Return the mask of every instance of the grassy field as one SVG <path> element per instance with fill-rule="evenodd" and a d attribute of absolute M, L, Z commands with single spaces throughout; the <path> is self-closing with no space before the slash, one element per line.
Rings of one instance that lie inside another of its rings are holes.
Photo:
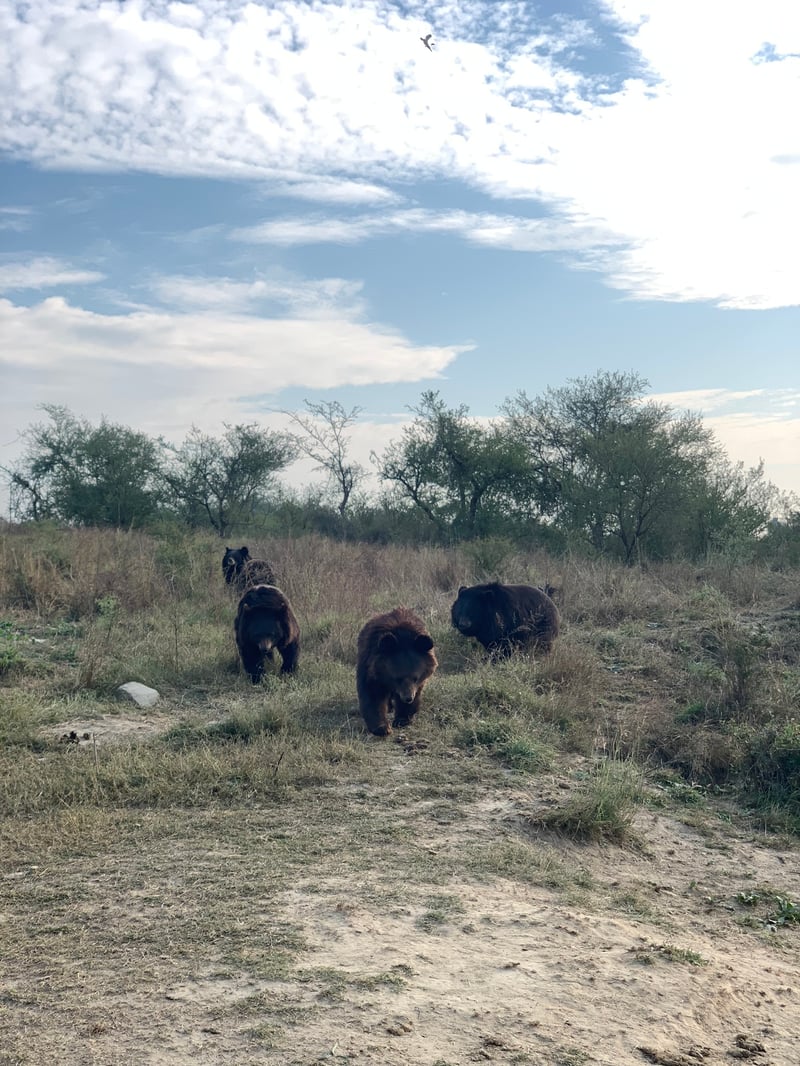
<path fill-rule="evenodd" d="M 746 566 L 669 564 L 641 572 L 602 562 L 518 554 L 501 541 L 446 550 L 342 544 L 320 538 L 248 542 L 253 556 L 270 560 L 303 630 L 299 673 L 253 686 L 238 669 L 233 634 L 235 598 L 221 579 L 222 544 L 211 537 L 11 528 L 0 535 L 0 885 L 3 907 L 0 973 L 0 1063 L 310 1063 L 329 1062 L 451 1064 L 483 1059 L 574 1066 L 579 1063 L 716 1062 L 712 1028 L 725 1054 L 788 1066 L 797 1025 L 779 1014 L 765 1037 L 748 1015 L 716 1006 L 681 1027 L 673 1013 L 637 1022 L 652 1035 L 623 1035 L 640 999 L 605 1001 L 599 989 L 656 981 L 666 1004 L 704 986 L 744 949 L 757 970 L 799 980 L 797 840 L 800 818 L 800 574 Z M 413 727 L 384 741 L 365 734 L 355 696 L 355 637 L 369 615 L 402 604 L 415 609 L 430 627 L 440 664 Z M 459 585 L 492 578 L 558 586 L 564 626 L 552 656 L 493 663 L 449 626 L 449 609 Z M 118 700 L 115 689 L 129 680 L 156 687 L 162 699 L 148 711 Z M 560 968 L 582 944 L 586 954 L 578 986 Z M 769 985 L 763 1001 L 778 1003 L 782 994 Z M 738 1036 L 767 1048 L 747 1052 Z"/>

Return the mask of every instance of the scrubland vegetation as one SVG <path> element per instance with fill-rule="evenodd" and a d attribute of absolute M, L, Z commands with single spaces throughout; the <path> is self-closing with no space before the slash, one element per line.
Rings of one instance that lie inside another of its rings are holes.
<path fill-rule="evenodd" d="M 172 530 L 170 535 L 10 526 L 0 541 L 2 793 L 5 814 L 18 816 L 87 803 L 161 806 L 253 802 L 276 798 L 312 782 L 344 780 L 368 773 L 371 748 L 365 742 L 354 694 L 355 635 L 369 615 L 405 603 L 429 625 L 441 664 L 413 730 L 436 752 L 460 751 L 456 776 L 503 772 L 534 775 L 572 753 L 598 761 L 603 770 L 586 787 L 613 792 L 627 805 L 635 799 L 626 772 L 609 777 L 609 762 L 667 782 L 674 793 L 724 789 L 765 826 L 800 828 L 800 574 L 757 566 L 662 564 L 643 571 L 611 563 L 523 553 L 502 542 L 467 545 L 453 550 L 349 544 L 316 536 L 252 543 L 252 552 L 271 561 L 297 613 L 303 635 L 300 672 L 295 680 L 270 676 L 255 689 L 237 667 L 232 625 L 236 598 L 221 580 L 219 540 Z M 449 608 L 459 585 L 490 578 L 555 584 L 565 625 L 551 656 L 520 656 L 496 664 L 450 627 Z M 129 679 L 157 687 L 164 698 L 157 711 L 170 725 L 147 744 L 90 755 L 68 750 L 51 728 L 68 720 L 120 712 L 114 689 Z"/>

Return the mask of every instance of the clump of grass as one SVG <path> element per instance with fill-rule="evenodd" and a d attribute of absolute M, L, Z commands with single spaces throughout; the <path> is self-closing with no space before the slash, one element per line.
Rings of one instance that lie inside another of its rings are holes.
<path fill-rule="evenodd" d="M 22 667 L 24 662 L 19 649 L 19 634 L 13 623 L 3 619 L 0 623 L 0 677 Z"/>
<path fill-rule="evenodd" d="M 272 707 L 268 707 L 255 710 L 241 711 L 221 720 L 200 724 L 182 722 L 166 732 L 161 740 L 167 747 L 181 751 L 206 745 L 237 743 L 249 744 L 260 738 L 279 735 L 289 736 L 293 731 L 292 724 L 280 710 Z"/>
<path fill-rule="evenodd" d="M 482 749 L 487 751 L 513 769 L 530 773 L 539 772 L 548 769 L 552 765 L 553 751 L 534 736 L 530 725 L 526 728 L 518 721 L 508 719 L 488 718 L 474 720 L 463 727 L 459 732 L 456 739 L 459 746 L 471 751 Z"/>
<path fill-rule="evenodd" d="M 800 906 L 788 894 L 780 892 L 768 887 L 760 887 L 753 890 L 747 890 L 739 892 L 736 897 L 738 904 L 757 913 L 757 918 L 763 925 L 774 928 L 791 925 L 800 924 Z"/>
<path fill-rule="evenodd" d="M 763 630 L 742 625 L 726 611 L 710 621 L 700 634 L 700 643 L 712 668 L 707 674 L 708 680 L 715 684 L 716 691 L 710 694 L 720 716 L 751 717 L 758 715 L 758 696 L 763 678 L 762 660 L 769 646 L 769 638 Z"/>
<path fill-rule="evenodd" d="M 743 728 L 736 732 L 742 751 L 740 758 L 740 786 L 744 795 L 759 808 L 778 805 L 784 808 L 793 815 L 800 816 L 800 721 L 791 720 L 780 723 L 772 723 L 760 728 Z"/>
<path fill-rule="evenodd" d="M 629 949 L 636 961 L 650 966 L 659 958 L 672 962 L 683 963 L 694 966 L 703 966 L 708 965 L 708 960 L 695 951 L 678 947 L 673 944 L 650 944 L 646 946 Z"/>
<path fill-rule="evenodd" d="M 531 819 L 533 824 L 562 833 L 578 840 L 606 841 L 620 844 L 632 841 L 631 827 L 636 806 L 643 800 L 642 773 L 630 763 L 609 759 L 601 762 L 593 773 L 564 805 Z"/>
<path fill-rule="evenodd" d="M 416 926 L 423 931 L 430 934 L 441 932 L 455 917 L 465 913 L 465 909 L 461 901 L 457 896 L 443 894 L 430 897 L 426 902 L 426 909 L 416 920 Z"/>
<path fill-rule="evenodd" d="M 382 988 L 389 988 L 398 991 L 406 987 L 414 972 L 407 964 L 395 964 L 387 971 L 372 974 L 368 973 L 355 973 L 332 967 L 298 970 L 293 977 L 302 984 L 317 983 L 323 985 L 325 999 L 340 1001 L 344 999 L 348 990 L 373 991 Z"/>
<path fill-rule="evenodd" d="M 475 876 L 481 878 L 504 878 L 508 880 L 569 892 L 575 889 L 586 890 L 593 887 L 592 875 L 583 867 L 570 865 L 553 849 L 526 840 L 498 840 L 488 845 L 465 845 L 462 851 L 462 858 L 466 869 Z"/>

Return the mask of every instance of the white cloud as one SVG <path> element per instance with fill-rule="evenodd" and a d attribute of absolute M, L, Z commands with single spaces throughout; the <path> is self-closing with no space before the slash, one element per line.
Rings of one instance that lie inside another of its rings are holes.
<path fill-rule="evenodd" d="M 754 467 L 763 459 L 766 477 L 783 490 L 794 493 L 800 498 L 800 467 L 797 462 L 800 451 L 800 413 L 792 417 L 777 411 L 756 412 L 742 412 L 703 419 L 705 423 L 713 431 L 731 459 L 744 462 L 747 467 Z"/>
<path fill-rule="evenodd" d="M 64 299 L 52 297 L 33 307 L 18 306 L 0 299 L 0 331 L 6 340 L 0 355 L 0 364 L 58 372 L 77 363 L 109 369 L 124 364 L 144 370 L 163 364 L 191 375 L 203 370 L 230 379 L 235 395 L 256 390 L 273 392 L 292 386 L 334 387 L 346 384 L 370 384 L 421 380 L 439 375 L 465 347 L 414 346 L 396 332 L 374 325 L 361 323 L 336 312 L 312 317 L 261 318 L 227 313 L 172 314 L 150 310 L 121 315 L 104 315 L 69 305 Z"/>
<path fill-rule="evenodd" d="M 763 396 L 766 390 L 762 389 L 735 391 L 723 388 L 698 389 L 648 394 L 645 399 L 672 406 L 678 410 L 688 410 L 706 412 L 728 406 L 737 401 Z"/>
<path fill-rule="evenodd" d="M 398 202 L 401 198 L 398 194 L 387 188 L 370 183 L 321 177 L 313 180 L 298 180 L 269 186 L 266 191 L 269 196 L 292 198 L 317 202 L 348 205 L 365 204 L 388 204 Z"/>
<path fill-rule="evenodd" d="M 103 279 L 104 275 L 96 271 L 75 268 L 61 260 L 53 257 L 38 257 L 25 261 L 0 261 L 0 292 L 5 292 L 35 289 L 55 288 L 60 286 L 92 283 Z"/>
<path fill-rule="evenodd" d="M 552 218 L 530 218 L 455 210 L 441 211 L 413 208 L 399 211 L 354 217 L 283 217 L 233 231 L 232 239 L 283 246 L 331 242 L 345 244 L 358 243 L 374 237 L 403 233 L 449 233 L 479 245 L 521 251 L 587 250 L 602 244 L 609 245 L 619 242 L 619 238 L 597 227 L 575 224 Z"/>
<path fill-rule="evenodd" d="M 310 317 L 329 316 L 332 310 L 349 319 L 360 315 L 364 309 L 360 294 L 364 283 L 338 278 L 310 280 L 284 275 L 280 277 L 260 279 L 252 282 L 237 281 L 227 278 L 201 278 L 181 276 L 164 276 L 154 279 L 151 285 L 152 290 L 161 302 L 171 308 L 234 312 L 251 311 L 264 304 L 275 304 Z"/>
<path fill-rule="evenodd" d="M 193 424 L 217 433 L 222 422 L 262 420 L 264 396 L 275 396 L 288 387 L 331 388 L 343 385 L 424 381 L 439 378 L 466 347 L 414 345 L 397 332 L 357 320 L 347 303 L 356 289 L 333 279 L 316 283 L 321 292 L 328 286 L 332 307 L 316 304 L 314 312 L 270 319 L 224 311 L 177 314 L 150 310 L 118 315 L 99 315 L 52 297 L 31 308 L 0 300 L 0 333 L 5 340 L 0 352 L 0 370 L 4 385 L 0 398 L 0 423 L 6 430 L 0 445 L 0 463 L 19 453 L 18 433 L 38 418 L 37 405 L 57 402 L 94 421 L 102 415 L 152 434 L 180 440 Z M 304 298 L 298 281 L 292 290 L 283 296 L 298 306 L 314 292 L 311 282 Z M 344 310 L 332 306 L 343 296 Z"/>
<path fill-rule="evenodd" d="M 33 212 L 31 208 L 14 206 L 0 206 L 0 231 L 5 231 L 22 232 L 29 228 L 32 220 Z"/>
<path fill-rule="evenodd" d="M 107 0 L 33 0 L 24 6 L 0 0 L 0 151 L 50 167 L 117 169 L 264 179 L 301 197 L 362 204 L 391 182 L 444 177 L 498 195 L 541 201 L 563 226 L 579 228 L 577 264 L 601 270 L 612 285 L 642 300 L 710 300 L 734 309 L 800 305 L 800 279 L 795 262 L 800 235 L 795 162 L 800 156 L 800 132 L 792 107 L 800 71 L 800 28 L 796 0 L 763 0 L 757 5 L 727 0 L 604 0 L 604 17 L 616 28 L 644 76 L 588 77 L 572 66 L 574 49 L 593 39 L 586 24 L 568 20 L 544 25 L 534 4 L 499 0 L 417 0 L 403 5 L 386 0 L 284 0 L 265 7 L 242 0 L 200 0 L 192 5 L 143 0 L 123 5 Z M 426 53 L 418 37 L 435 30 L 436 52 Z M 340 223 L 338 241 L 360 239 Z M 586 238 L 599 233 L 598 249 L 589 255 Z M 540 251 L 536 237 L 523 249 Z M 618 45 L 604 57 L 625 54 Z"/>

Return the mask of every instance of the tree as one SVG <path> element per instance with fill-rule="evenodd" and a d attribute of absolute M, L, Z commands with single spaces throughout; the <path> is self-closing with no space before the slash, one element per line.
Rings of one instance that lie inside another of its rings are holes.
<path fill-rule="evenodd" d="M 42 405 L 51 422 L 34 424 L 25 431 L 26 450 L 16 466 L 6 471 L 10 486 L 11 513 L 15 518 L 36 520 L 52 518 L 75 525 L 128 527 L 141 524 L 156 512 L 159 500 L 160 461 L 158 443 L 146 435 L 103 419 L 97 427 L 71 413 L 65 406 Z"/>
<path fill-rule="evenodd" d="M 356 406 L 347 412 L 338 401 L 314 403 L 305 400 L 308 415 L 287 411 L 291 420 L 303 433 L 293 436 L 298 449 L 317 464 L 317 469 L 326 473 L 338 498 L 337 508 L 341 517 L 344 517 L 353 492 L 366 476 L 366 472 L 361 465 L 348 460 L 349 442 L 346 437 L 346 432 L 356 421 L 362 409 Z"/>
<path fill-rule="evenodd" d="M 496 424 L 485 426 L 469 417 L 466 405 L 449 410 L 437 392 L 430 391 L 423 393 L 419 406 L 410 409 L 417 416 L 398 442 L 393 442 L 379 460 L 379 477 L 394 484 L 401 498 L 409 502 L 428 519 L 440 534 L 470 537 L 491 532 L 504 517 L 514 516 L 528 497 L 529 470 L 523 449 Z"/>
<path fill-rule="evenodd" d="M 641 551 L 642 544 L 667 517 L 686 505 L 696 483 L 704 477 L 706 459 L 714 437 L 703 427 L 700 418 L 687 412 L 677 417 L 669 406 L 641 399 L 648 382 L 634 373 L 600 373 L 593 378 L 577 379 L 532 401 L 523 392 L 505 405 L 511 435 L 526 448 L 539 485 L 541 506 L 565 529 L 581 533 L 596 552 L 608 551 L 615 542 L 627 564 L 632 563 Z"/>
<path fill-rule="evenodd" d="M 177 511 L 192 526 L 210 524 L 222 539 L 234 524 L 250 519 L 273 480 L 275 474 L 296 458 L 296 445 L 288 435 L 260 429 L 256 424 L 230 426 L 225 423 L 225 431 L 221 438 L 211 437 L 194 426 L 180 448 L 164 445 L 166 456 L 163 476 L 169 499 Z"/>
<path fill-rule="evenodd" d="M 725 554 L 732 558 L 751 555 L 759 540 L 769 531 L 771 515 L 790 512 L 790 500 L 765 478 L 763 461 L 753 468 L 746 468 L 743 462 L 732 463 L 716 444 L 708 453 L 704 477 L 694 482 L 685 519 L 685 551 L 695 557 L 703 557 L 716 552 Z"/>

